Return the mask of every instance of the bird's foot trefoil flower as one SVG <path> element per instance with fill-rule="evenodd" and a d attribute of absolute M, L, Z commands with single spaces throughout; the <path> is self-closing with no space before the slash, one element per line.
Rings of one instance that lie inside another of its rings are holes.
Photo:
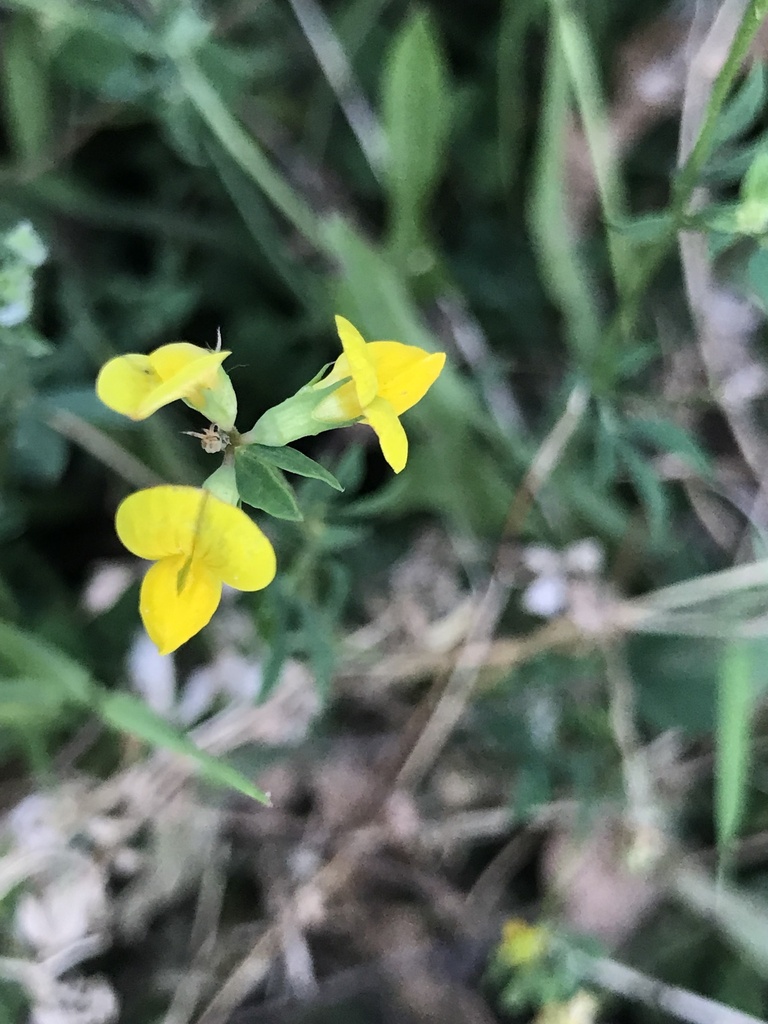
<path fill-rule="evenodd" d="M 276 558 L 271 543 L 244 511 L 223 501 L 208 490 L 193 487 L 168 485 L 141 490 L 127 497 L 118 507 L 115 524 L 120 541 L 135 555 L 155 562 L 143 580 L 140 598 L 140 614 L 149 635 L 162 655 L 174 651 L 208 623 L 219 604 L 223 583 L 244 591 L 259 591 L 271 582 L 276 572 Z"/>
<path fill-rule="evenodd" d="M 301 521 L 301 511 L 284 473 L 321 480 L 338 490 L 344 489 L 334 476 L 303 453 L 286 447 L 292 440 L 360 422 L 374 429 L 386 460 L 398 474 L 407 462 L 408 440 L 399 417 L 422 398 L 436 380 L 445 363 L 445 353 L 434 353 L 395 341 L 366 341 L 347 319 L 335 317 L 343 353 L 296 394 L 264 414 L 251 431 L 241 435 L 235 428 L 237 398 L 222 364 L 229 351 L 209 351 L 184 341 L 165 345 L 147 355 L 127 354 L 108 361 L 99 373 L 95 390 L 108 407 L 138 421 L 179 398 L 211 422 L 204 431 L 184 431 L 199 439 L 206 454 L 223 454 L 223 461 L 200 488 L 168 485 L 140 491 L 123 500 L 116 513 L 116 532 L 129 551 L 155 563 L 146 574 L 141 588 L 140 613 L 149 635 L 162 654 L 173 652 L 207 624 L 219 603 L 223 584 L 251 592 L 267 586 L 276 574 L 276 558 L 269 540 L 239 506 L 242 502 L 282 519 Z"/>
<path fill-rule="evenodd" d="M 178 399 L 200 412 L 224 432 L 233 430 L 237 411 L 237 401 L 230 379 L 221 366 L 230 351 L 210 351 L 187 342 L 176 342 L 160 347 L 148 355 L 132 353 L 113 358 L 102 367 L 96 382 L 97 395 L 108 407 L 135 420 L 143 420 L 162 407 Z"/>
<path fill-rule="evenodd" d="M 421 400 L 440 374 L 445 362 L 445 353 L 430 353 L 420 348 L 395 341 L 366 342 L 354 326 L 344 318 L 337 315 L 336 324 L 344 351 L 326 375 L 308 384 L 295 395 L 266 413 L 242 440 L 267 445 L 284 445 L 300 437 L 313 435 L 332 428 L 362 422 L 370 426 L 377 436 L 385 458 L 397 474 L 405 467 L 408 453 L 408 439 L 398 417 Z"/>

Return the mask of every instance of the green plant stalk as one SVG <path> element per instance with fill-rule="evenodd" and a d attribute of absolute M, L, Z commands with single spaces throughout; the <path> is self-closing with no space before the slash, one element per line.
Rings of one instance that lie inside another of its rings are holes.
<path fill-rule="evenodd" d="M 713 84 L 702 125 L 695 144 L 680 172 L 673 187 L 672 208 L 677 220 L 682 217 L 691 194 L 697 183 L 702 169 L 711 152 L 717 122 L 736 78 L 740 71 L 753 40 L 768 11 L 768 0 L 750 0 L 735 34 L 724 63 Z"/>
<path fill-rule="evenodd" d="M 622 239 L 613 232 L 610 225 L 626 216 L 625 191 L 620 177 L 599 83 L 599 77 L 589 40 L 582 22 L 571 8 L 569 0 L 549 0 L 552 14 L 590 154 L 601 207 L 607 224 L 607 246 L 617 291 L 621 297 L 627 292 L 631 270 L 627 249 Z"/>
<path fill-rule="evenodd" d="M 702 125 L 695 144 L 674 182 L 669 210 L 678 229 L 683 226 L 688 203 L 712 148 L 717 122 L 755 36 L 768 10 L 768 0 L 750 0 L 733 39 L 724 63 L 715 80 L 706 108 Z M 650 281 L 673 245 L 677 233 L 671 231 L 669 237 L 664 239 L 648 253 L 635 274 L 628 294 L 610 329 L 610 334 L 614 335 L 628 332 L 636 316 L 642 298 Z"/>
<path fill-rule="evenodd" d="M 192 57 L 178 57 L 175 62 L 180 81 L 188 97 L 217 140 L 290 223 L 312 244 L 322 248 L 318 219 L 311 209 L 274 168 L 260 147 L 232 114 Z"/>
<path fill-rule="evenodd" d="M 583 267 L 570 237 L 570 229 L 564 205 L 565 122 L 568 114 L 569 92 L 567 68 L 559 39 L 553 34 L 550 38 L 546 59 L 545 80 L 538 147 L 534 163 L 532 192 L 528 202 L 527 218 L 546 286 L 555 303 L 565 316 L 569 341 L 581 362 L 591 362 L 601 332 L 600 321 L 589 282 L 584 278 Z"/>

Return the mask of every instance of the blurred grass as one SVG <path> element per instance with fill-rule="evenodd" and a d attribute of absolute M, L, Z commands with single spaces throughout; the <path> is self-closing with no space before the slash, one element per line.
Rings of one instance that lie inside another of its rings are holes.
<path fill-rule="evenodd" d="M 185 743 L 120 691 L 138 619 L 129 601 L 94 617 L 79 600 L 95 564 L 122 556 L 110 524 L 116 501 L 143 478 L 200 482 L 208 468 L 179 435 L 193 420 L 172 408 L 142 425 L 125 423 L 98 405 L 91 388 L 100 363 L 117 352 L 144 351 L 178 338 L 211 345 L 220 326 L 240 401 L 242 430 L 312 377 L 336 353 L 332 313 L 350 317 L 368 338 L 393 338 L 449 353 L 448 368 L 426 400 L 406 420 L 413 444 L 408 468 L 398 479 L 387 479 L 373 450 L 356 455 L 348 438 L 319 439 L 308 452 L 350 478 L 344 499 L 305 487 L 299 495 L 311 511 L 303 523 L 271 525 L 284 581 L 242 605 L 262 633 L 266 692 L 290 654 L 307 661 L 329 703 L 342 635 L 362 620 L 364 603 L 425 522 L 437 522 L 471 553 L 463 569 L 475 588 L 488 576 L 495 545 L 548 544 L 559 551 L 589 535 L 605 550 L 610 593 L 617 601 L 645 595 L 648 614 L 626 646 L 637 724 L 643 743 L 674 731 L 716 756 L 703 827 L 693 808 L 675 811 L 679 841 L 694 848 L 715 840 L 725 865 L 737 872 L 739 838 L 764 827 L 766 808 L 759 744 L 764 732 L 762 662 L 748 659 L 741 639 L 764 633 L 765 580 L 747 579 L 716 593 L 719 569 L 761 557 L 766 526 L 760 510 L 762 480 L 749 479 L 719 396 L 693 372 L 677 392 L 669 382 L 695 344 L 673 249 L 677 230 L 692 225 L 734 254 L 723 270 L 730 287 L 764 298 L 765 233 L 730 217 L 735 202 L 768 203 L 761 179 L 739 200 L 734 189 L 766 142 L 765 75 L 759 67 L 740 77 L 764 7 L 750 3 L 688 160 L 675 172 L 676 101 L 659 105 L 643 135 L 620 149 L 615 77 L 627 71 L 627 39 L 653 30 L 664 4 L 526 0 L 451 6 L 394 0 L 196 5 L 185 0 L 132 4 L 78 0 L 2 0 L 2 93 L 0 327 L 0 610 L 4 633 L 33 643 L 22 658 L 3 644 L 0 708 L 5 763 L 37 774 L 89 701 L 82 692 L 68 704 L 54 686 L 97 678 L 115 692 L 91 701 L 110 722 L 150 742 Z M 460 740 L 495 757 L 521 815 L 565 795 L 593 808 L 605 800 L 621 803 L 626 764 L 601 698 L 580 704 L 570 691 L 574 678 L 600 671 L 594 664 L 545 650 L 469 713 Z M 686 976 L 691 947 L 706 951 L 714 938 L 704 923 L 695 935 L 680 922 L 680 948 L 666 975 L 725 1000 L 740 966 L 745 932 L 734 925 L 740 900 L 724 887 L 722 905 L 692 886 L 688 900 L 720 924 L 730 945 L 720 981 Z M 502 537 L 510 508 L 533 459 L 576 386 L 589 396 L 517 536 Z M 45 245 L 44 262 L 19 253 L 8 240 L 27 221 Z M 501 624 L 513 637 L 535 626 L 514 595 Z M 762 323 L 742 372 L 757 378 L 766 371 Z M 709 182 L 712 209 L 688 211 L 700 178 Z M 545 742 L 530 710 L 539 700 L 554 723 Z M 744 881 L 759 891 L 768 879 L 763 860 Z M 691 588 L 674 605 L 663 588 L 680 580 Z M 206 659 L 208 639 L 191 646 L 190 663 Z M 248 789 L 227 765 L 209 771 Z"/>

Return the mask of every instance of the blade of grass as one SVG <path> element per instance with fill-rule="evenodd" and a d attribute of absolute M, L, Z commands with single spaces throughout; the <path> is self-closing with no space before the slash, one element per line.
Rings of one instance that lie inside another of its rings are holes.
<path fill-rule="evenodd" d="M 546 59 L 539 141 L 534 163 L 532 191 L 528 201 L 528 223 L 541 267 L 542 278 L 553 300 L 565 317 L 568 341 L 581 361 L 588 361 L 600 339 L 600 320 L 594 301 L 592 288 L 584 273 L 584 263 L 578 258 L 565 206 L 565 128 L 569 107 L 568 72 L 562 48 L 556 34 L 551 34 Z"/>
<path fill-rule="evenodd" d="M 498 159 L 501 183 L 507 194 L 511 193 L 516 183 L 521 164 L 522 144 L 526 118 L 525 67 L 525 44 L 529 29 L 543 6 L 543 0 L 507 0 L 502 13 L 499 29 L 496 72 L 497 78 Z"/>
<path fill-rule="evenodd" d="M 320 246 L 318 219 L 311 208 L 274 167 L 257 142 L 231 112 L 193 57 L 189 56 L 177 56 L 175 60 L 180 82 L 190 100 L 210 130 L 224 148 L 282 214 L 311 243 Z"/>
<path fill-rule="evenodd" d="M 743 818 L 748 778 L 753 684 L 752 679 L 752 650 L 745 642 L 732 642 L 726 646 L 719 674 L 716 746 L 715 787 L 715 816 L 721 876 L 729 858 Z"/>
<path fill-rule="evenodd" d="M 554 22 L 588 146 L 603 215 L 609 226 L 626 216 L 627 205 L 600 87 L 599 75 L 591 44 L 582 21 L 571 7 L 569 0 L 549 0 Z M 608 251 L 616 287 L 620 296 L 626 294 L 631 271 L 630 256 L 625 240 L 609 227 L 607 237 Z"/>

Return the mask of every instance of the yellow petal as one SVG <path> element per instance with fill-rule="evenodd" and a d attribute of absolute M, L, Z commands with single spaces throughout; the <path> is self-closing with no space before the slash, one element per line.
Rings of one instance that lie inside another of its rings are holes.
<path fill-rule="evenodd" d="M 254 591 L 262 589 L 272 582 L 276 573 L 276 559 L 273 547 L 268 539 L 256 524 L 244 511 L 215 498 L 206 508 L 198 550 L 206 565 L 226 584 L 242 591 Z"/>
<path fill-rule="evenodd" d="M 376 396 L 378 383 L 375 368 L 368 353 L 368 347 L 362 336 L 350 322 L 341 316 L 336 316 L 335 320 L 337 329 L 348 364 L 360 405 L 365 408 Z"/>
<path fill-rule="evenodd" d="M 366 407 L 364 419 L 373 429 L 377 435 L 384 457 L 397 474 L 406 466 L 408 452 L 408 441 L 404 430 L 392 406 L 383 399 L 377 398 Z"/>
<path fill-rule="evenodd" d="M 149 357 L 152 367 L 162 382 L 148 394 L 140 406 L 140 418 L 144 418 L 170 402 L 190 396 L 197 396 L 201 388 L 214 388 L 218 369 L 230 353 L 229 351 L 209 352 L 185 341 L 164 346 L 156 350 Z"/>
<path fill-rule="evenodd" d="M 187 556 L 191 554 L 200 525 L 204 502 L 217 500 L 206 491 L 194 487 L 164 485 L 135 492 L 123 500 L 117 510 L 115 520 L 116 531 L 121 541 L 128 550 L 139 557 L 154 561 L 169 556 L 180 554 Z"/>
<path fill-rule="evenodd" d="M 193 556 L 220 580 L 240 590 L 253 591 L 267 586 L 276 574 L 276 559 L 271 543 L 245 512 L 220 500 L 208 491 L 191 487 L 166 485 L 136 492 L 125 499 L 118 508 L 115 521 L 118 536 L 127 549 L 140 557 L 155 560 L 175 555 Z"/>
<path fill-rule="evenodd" d="M 166 381 L 182 372 L 190 365 L 207 356 L 214 355 L 222 358 L 218 359 L 214 365 L 218 366 L 230 352 L 214 352 L 188 342 L 174 342 L 160 347 L 149 354 L 149 359 L 154 369 L 162 381 Z"/>
<path fill-rule="evenodd" d="M 97 394 L 101 401 L 110 408 L 135 420 L 142 419 L 150 414 L 140 411 L 148 398 L 161 382 L 153 368 L 148 356 L 139 354 L 128 354 L 111 359 L 102 368 L 97 378 L 96 385 Z"/>
<path fill-rule="evenodd" d="M 421 400 L 439 375 L 445 363 L 446 353 L 429 353 L 420 348 L 393 341 L 376 341 L 368 344 L 369 355 L 375 365 L 379 384 L 378 395 L 391 404 L 398 416 Z"/>
<path fill-rule="evenodd" d="M 195 558 L 189 560 L 182 554 L 160 560 L 149 569 L 142 584 L 140 598 L 140 613 L 147 632 L 162 654 L 171 653 L 202 629 L 210 620 L 220 601 L 222 584 L 209 569 Z"/>

